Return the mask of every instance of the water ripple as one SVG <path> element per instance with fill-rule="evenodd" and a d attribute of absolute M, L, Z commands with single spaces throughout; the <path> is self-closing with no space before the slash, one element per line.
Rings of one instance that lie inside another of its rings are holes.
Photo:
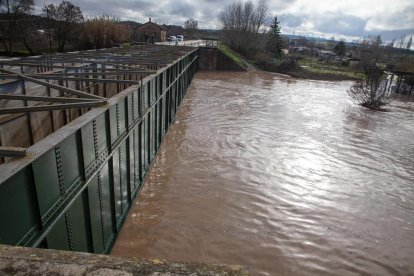
<path fill-rule="evenodd" d="M 414 274 L 414 111 L 397 102 L 389 108 L 389 112 L 374 112 L 355 105 L 347 98 L 346 91 L 350 82 L 332 83 L 285 79 L 266 73 L 199 73 L 195 79 L 165 140 L 143 190 L 116 244 L 112 254 L 152 258 L 202 262 L 243 264 L 249 266 L 254 275 L 307 275 Z"/>

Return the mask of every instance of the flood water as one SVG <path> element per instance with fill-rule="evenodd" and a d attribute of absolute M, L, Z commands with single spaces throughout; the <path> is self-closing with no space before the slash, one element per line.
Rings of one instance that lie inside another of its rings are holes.
<path fill-rule="evenodd" d="M 365 273 L 381 275 L 398 274 L 414 274 L 414 113 L 408 104 L 395 103 L 385 112 L 370 111 L 351 102 L 345 93 L 351 82 L 325 82 L 285 79 L 269 73 L 249 72 L 242 73 L 198 72 L 166 137 L 143 189 L 130 213 L 112 253 L 116 255 L 196 262 L 238 264 L 246 265 L 253 275 L 293 275 L 324 274 L 348 275 Z"/>

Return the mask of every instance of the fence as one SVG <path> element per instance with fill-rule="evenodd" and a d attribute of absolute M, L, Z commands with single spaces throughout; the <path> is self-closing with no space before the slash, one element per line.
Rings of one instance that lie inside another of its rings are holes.
<path fill-rule="evenodd" d="M 28 246 L 98 253 L 109 253 L 130 208 L 139 190 L 169 126 L 173 122 L 176 112 L 197 69 L 198 53 L 195 48 L 173 63 L 146 78 L 138 85 L 131 86 L 108 100 L 108 104 L 93 109 L 29 148 L 27 156 L 20 160 L 4 164 L 0 169 L 0 243 L 12 245 Z"/>
<path fill-rule="evenodd" d="M 218 47 L 219 41 L 215 39 L 200 39 L 200 40 L 180 41 L 169 41 L 166 43 L 161 43 L 161 45 L 164 44 L 166 45 L 167 44 L 170 46 L 179 46 L 198 47 Z"/>
<path fill-rule="evenodd" d="M 388 95 L 392 94 L 394 99 L 397 99 L 401 101 L 413 101 L 414 99 L 413 93 L 414 85 L 414 74 L 413 72 L 394 70 L 386 70 L 376 68 L 366 69 L 367 81 L 366 79 L 367 84 L 371 86 L 376 87 L 377 91 L 376 92 L 384 95 Z"/>

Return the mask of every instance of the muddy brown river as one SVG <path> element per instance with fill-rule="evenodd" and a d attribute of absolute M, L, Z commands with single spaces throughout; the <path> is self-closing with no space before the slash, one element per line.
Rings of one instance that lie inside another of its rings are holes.
<path fill-rule="evenodd" d="M 325 82 L 285 79 L 269 73 L 249 72 L 244 73 L 198 72 L 166 137 L 148 177 L 112 251 L 114 255 L 209 263 L 241 264 L 247 266 L 253 275 L 285 275 L 334 274 L 339 275 L 368 274 L 385 275 L 414 274 L 414 110 L 412 105 L 396 102 L 389 107 L 387 112 L 370 111 L 351 102 L 346 93 L 351 82 Z"/>

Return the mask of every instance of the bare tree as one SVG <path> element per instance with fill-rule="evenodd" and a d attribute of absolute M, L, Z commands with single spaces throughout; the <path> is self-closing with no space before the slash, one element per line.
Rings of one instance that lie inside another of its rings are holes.
<path fill-rule="evenodd" d="M 49 4 L 43 8 L 43 14 L 48 20 L 48 29 L 50 46 L 51 48 L 51 35 L 53 31 L 54 37 L 58 44 L 58 51 L 62 53 L 67 42 L 73 35 L 76 29 L 76 24 L 83 22 L 83 16 L 81 11 L 79 7 L 68 1 L 63 1 L 57 5 L 53 4 Z"/>
<path fill-rule="evenodd" d="M 1 36 L 0 40 L 4 47 L 7 52 L 11 52 L 13 43 L 16 39 L 19 33 L 17 29 L 18 29 L 18 22 L 24 18 L 24 16 L 31 13 L 33 9 L 34 5 L 34 0 L 0 0 L 0 12 L 5 14 L 5 19 L 0 26 L 1 30 L 0 29 Z"/>
<path fill-rule="evenodd" d="M 329 50 L 332 50 L 335 46 L 337 43 L 334 36 L 332 36 L 328 41 L 327 43 L 328 45 Z"/>
<path fill-rule="evenodd" d="M 374 50 L 374 56 L 376 61 L 378 61 L 382 58 L 383 54 L 382 43 L 382 39 L 381 35 L 377 35 L 375 38 L 375 40 L 372 46 Z"/>
<path fill-rule="evenodd" d="M 186 33 L 190 36 L 193 36 L 196 29 L 198 29 L 198 21 L 192 17 L 184 22 L 184 28 L 186 29 Z"/>
<path fill-rule="evenodd" d="M 49 47 L 49 51 L 52 52 L 53 52 L 52 40 L 53 40 L 52 33 L 53 28 L 55 24 L 53 17 L 54 17 L 55 10 L 55 6 L 51 4 L 50 5 L 43 7 L 43 16 L 46 17 L 47 21 L 47 32 Z"/>
<path fill-rule="evenodd" d="M 184 27 L 187 29 L 197 29 L 198 27 L 198 21 L 196 19 L 192 18 L 191 18 L 187 20 L 186 20 L 184 24 Z"/>
<path fill-rule="evenodd" d="M 38 29 L 40 29 L 41 25 L 38 20 L 31 20 L 28 18 L 25 20 L 23 20 L 18 23 L 15 28 L 16 36 L 17 40 L 22 43 L 30 54 L 31 55 L 35 55 L 35 51 L 36 50 L 32 49 L 38 45 L 33 45 L 33 43 L 39 36 Z"/>
<path fill-rule="evenodd" d="M 382 78 L 382 72 L 379 70 L 375 70 L 367 73 L 367 81 L 356 81 L 350 88 L 347 92 L 348 94 L 354 101 L 363 106 L 372 109 L 379 109 L 383 106 L 389 104 L 392 100 L 392 93 L 387 90 L 387 81 Z"/>
<path fill-rule="evenodd" d="M 268 5 L 266 0 L 260 0 L 256 6 L 251 1 L 243 2 L 236 2 L 226 7 L 218 16 L 219 21 L 222 27 L 223 39 L 226 44 L 235 49 L 246 53 L 251 52 L 255 52 L 261 44 L 257 43 L 259 40 L 259 35 L 263 28 L 269 21 Z M 264 44 L 260 46 L 264 47 Z"/>
<path fill-rule="evenodd" d="M 403 48 L 405 43 L 406 36 L 405 35 L 401 37 L 398 42 L 397 45 L 398 48 Z"/>
<path fill-rule="evenodd" d="M 395 43 L 395 38 L 393 38 L 393 40 L 386 46 L 387 56 L 388 54 L 388 59 L 391 59 L 391 56 L 393 52 Z"/>
<path fill-rule="evenodd" d="M 406 57 L 407 59 L 410 52 L 410 49 L 412 44 L 412 40 L 413 38 L 414 37 L 410 36 L 407 42 L 406 47 Z"/>

